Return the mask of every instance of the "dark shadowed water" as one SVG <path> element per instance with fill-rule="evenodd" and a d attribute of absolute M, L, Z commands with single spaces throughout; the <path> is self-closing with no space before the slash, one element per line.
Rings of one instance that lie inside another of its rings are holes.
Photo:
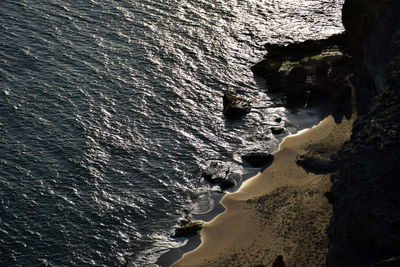
<path fill-rule="evenodd" d="M 235 90 L 254 100 L 254 106 L 266 107 L 272 104 L 262 81 L 256 81 L 249 68 L 264 56 L 263 44 L 268 41 L 276 43 L 322 37 L 342 31 L 340 20 L 341 0 L 302 1 L 298 0 L 223 1 L 199 0 L 124 0 L 120 1 L 102 0 L 42 0 L 1 0 L 0 5 L 0 266 L 149 266 L 162 253 L 173 247 L 182 246 L 186 240 L 169 238 L 179 216 L 187 213 L 200 214 L 209 211 L 214 205 L 210 195 L 211 188 L 205 181 L 199 181 L 200 167 L 207 159 L 214 158 L 238 162 L 238 149 L 270 139 L 272 150 L 279 141 L 267 129 L 277 115 L 288 120 L 289 113 L 283 108 L 262 108 L 238 122 L 227 122 L 222 115 L 222 91 Z M 312 111 L 300 110 L 301 124 L 289 121 L 287 134 L 316 122 L 317 117 Z M 237 170 L 246 172 L 237 164 Z"/>

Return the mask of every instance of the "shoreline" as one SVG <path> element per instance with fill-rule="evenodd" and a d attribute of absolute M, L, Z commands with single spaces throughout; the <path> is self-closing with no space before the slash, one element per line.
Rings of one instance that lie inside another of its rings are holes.
<path fill-rule="evenodd" d="M 305 108 L 294 107 L 294 108 L 287 107 L 285 113 L 287 117 L 287 124 L 285 128 L 289 133 L 289 135 L 285 134 L 285 133 L 275 136 L 279 141 L 276 145 L 275 152 L 285 138 L 299 133 L 299 132 L 314 126 L 320 122 L 325 116 L 335 110 L 332 103 L 319 103 L 314 106 Z M 215 207 L 210 211 L 204 214 L 196 214 L 191 216 L 191 220 L 200 220 L 208 222 L 214 219 L 225 211 L 225 209 L 221 202 L 221 200 L 225 194 L 235 193 L 239 190 L 243 183 L 257 175 L 262 169 L 248 166 L 245 172 L 241 174 L 242 178 L 239 184 L 233 188 L 228 190 L 228 191 L 216 193 L 216 191 L 211 191 L 215 205 Z M 186 253 L 188 253 L 196 249 L 201 244 L 200 234 L 195 234 L 197 235 L 185 237 L 189 240 L 186 244 L 180 247 L 170 249 L 170 250 L 160 255 L 154 263 L 158 266 L 170 266 L 177 261 Z"/>
<path fill-rule="evenodd" d="M 342 19 L 345 30 L 345 46 L 350 57 L 348 61 L 350 68 L 338 70 L 346 75 L 341 80 L 340 95 L 346 95 L 351 88 L 352 108 L 351 119 L 344 119 L 339 125 L 334 122 L 340 120 L 340 112 L 326 118 L 314 127 L 294 136 L 287 137 L 274 154 L 276 158 L 270 167 L 247 182 L 237 192 L 224 197 L 222 203 L 227 210 L 205 226 L 201 234 L 202 243 L 198 248 L 185 255 L 172 266 L 295 266 L 343 266 L 347 265 L 380 266 L 396 266 L 400 263 L 399 250 L 399 208 L 392 203 L 398 203 L 398 189 L 399 91 L 399 51 L 398 32 L 400 21 L 397 15 L 400 5 L 397 1 L 390 0 L 382 2 L 374 0 L 364 2 L 357 0 L 345 0 L 342 10 Z M 283 61 L 272 62 L 263 61 L 252 70 L 279 84 L 283 81 L 287 85 L 290 80 L 276 72 Z M 303 78 L 310 64 L 302 61 L 298 63 L 291 60 L 290 64 L 298 64 L 294 69 L 298 78 Z M 285 91 L 295 97 L 298 89 L 302 95 L 305 88 L 297 87 Z M 336 136 L 324 135 L 331 130 Z M 280 47 L 272 45 L 272 49 L 278 48 L 278 55 Z M 303 166 L 309 173 L 295 164 Z M 280 172 L 280 181 L 276 181 Z"/>
<path fill-rule="evenodd" d="M 225 195 L 220 202 L 225 207 L 225 211 L 206 224 L 200 234 L 202 243 L 195 250 L 185 253 L 181 259 L 176 262 L 171 266 L 220 266 L 236 264 L 253 265 L 271 265 L 278 255 L 282 255 L 285 262 L 289 264 L 302 262 L 307 265 L 325 265 L 328 248 L 328 238 L 326 231 L 332 212 L 332 208 L 324 194 L 330 190 L 330 175 L 307 172 L 295 163 L 302 154 L 325 160 L 340 150 L 344 142 L 350 138 L 352 125 L 356 117 L 354 102 L 353 113 L 350 119 L 343 117 L 341 123 L 336 124 L 332 115 L 325 118 L 317 125 L 293 135 L 284 138 L 277 151 L 273 153 L 274 161 L 267 169 L 244 182 L 237 192 Z"/>

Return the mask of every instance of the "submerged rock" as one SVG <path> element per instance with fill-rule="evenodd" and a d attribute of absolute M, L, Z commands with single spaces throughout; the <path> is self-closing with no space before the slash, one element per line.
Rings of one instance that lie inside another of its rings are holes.
<path fill-rule="evenodd" d="M 182 221 L 181 219 L 180 225 L 177 229 L 176 227 L 175 234 L 173 235 L 175 238 L 180 237 L 187 237 L 193 235 L 198 234 L 203 227 L 205 223 L 204 221 L 198 220 L 193 221 L 185 219 L 183 219 Z"/>
<path fill-rule="evenodd" d="M 209 161 L 206 167 L 204 171 L 203 169 L 202 175 L 205 180 L 214 183 L 220 183 L 226 179 L 229 173 L 230 169 L 228 164 L 222 161 L 219 161 L 215 160 L 213 161 Z"/>
<path fill-rule="evenodd" d="M 239 119 L 250 112 L 251 110 L 251 105 L 249 101 L 230 92 L 225 92 L 223 98 L 223 113 L 227 118 L 232 119 Z"/>
<path fill-rule="evenodd" d="M 267 152 L 250 152 L 250 153 L 243 155 L 242 156 L 242 160 L 246 161 L 247 162 L 251 165 L 255 167 L 261 167 L 270 163 L 273 161 L 273 155 Z"/>
<path fill-rule="evenodd" d="M 235 186 L 236 185 L 236 181 L 231 177 L 227 177 L 227 179 L 223 180 L 220 185 L 221 190 L 224 190 Z"/>
<path fill-rule="evenodd" d="M 224 190 L 230 188 L 234 186 L 241 181 L 241 175 L 238 173 L 230 173 L 227 177 L 227 179 L 221 182 L 220 186 L 221 190 Z"/>
<path fill-rule="evenodd" d="M 270 128 L 271 132 L 274 134 L 279 134 L 283 132 L 284 131 L 284 127 L 280 126 L 274 126 Z"/>

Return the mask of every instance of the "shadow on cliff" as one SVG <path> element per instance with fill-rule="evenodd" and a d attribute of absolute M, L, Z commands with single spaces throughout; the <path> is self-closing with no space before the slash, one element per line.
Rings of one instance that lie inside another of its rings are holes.
<path fill-rule="evenodd" d="M 400 256 L 400 155 L 400 16 L 400 1 L 356 0 L 346 0 L 343 9 L 343 23 L 346 29 L 350 52 L 356 59 L 356 69 L 351 81 L 354 87 L 357 101 L 358 117 L 354 124 L 351 138 L 343 147 L 337 157 L 337 173 L 332 176 L 332 188 L 329 195 L 333 206 L 333 213 L 328 230 L 330 249 L 326 266 L 400 266 L 400 259 L 392 256 Z"/>

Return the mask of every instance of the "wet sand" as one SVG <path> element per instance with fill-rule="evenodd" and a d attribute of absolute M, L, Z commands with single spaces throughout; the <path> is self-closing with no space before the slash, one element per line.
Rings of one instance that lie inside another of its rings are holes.
<path fill-rule="evenodd" d="M 296 160 L 303 155 L 320 160 L 329 160 L 331 155 L 336 153 L 350 137 L 352 126 L 357 114 L 353 114 L 350 119 L 343 118 L 338 125 L 332 116 L 328 116 L 317 125 L 292 136 L 286 137 L 274 153 L 274 161 L 267 169 L 246 181 L 237 192 L 225 196 L 221 201 L 226 210 L 211 221 L 207 223 L 201 233 L 201 245 L 194 250 L 183 255 L 181 259 L 171 266 L 177 267 L 182 266 L 251 266 L 262 265 L 271 266 L 278 255 L 282 255 L 286 264 L 290 266 L 324 266 L 328 247 L 328 240 L 326 231 L 332 212 L 332 208 L 324 194 L 330 190 L 330 174 L 316 174 L 306 171 L 296 164 Z"/>

